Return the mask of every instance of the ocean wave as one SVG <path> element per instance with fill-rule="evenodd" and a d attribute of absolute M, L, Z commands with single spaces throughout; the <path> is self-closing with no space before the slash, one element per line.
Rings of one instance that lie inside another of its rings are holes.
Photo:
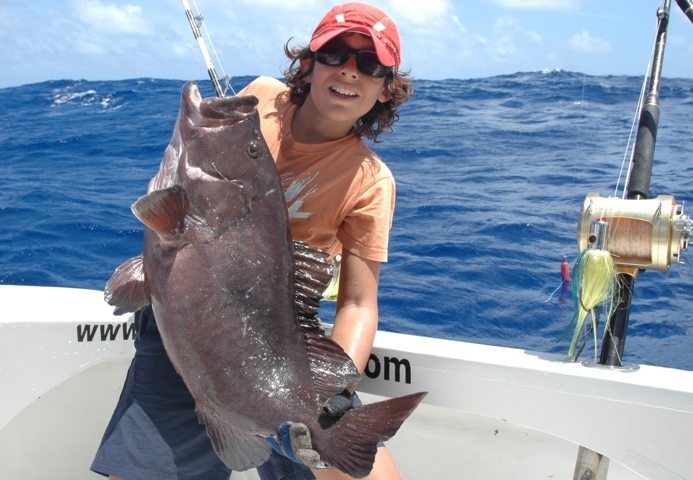
<path fill-rule="evenodd" d="M 402 106 L 400 122 L 374 148 L 389 165 L 397 180 L 398 194 L 390 245 L 390 261 L 382 266 L 379 307 L 382 329 L 551 352 L 565 352 L 566 342 L 557 342 L 572 317 L 572 299 L 553 291 L 560 285 L 560 262 L 564 254 L 572 262 L 577 254 L 576 219 L 587 192 L 612 193 L 618 176 L 641 85 L 638 77 L 591 76 L 556 69 L 468 80 L 415 81 L 415 97 Z M 101 289 L 117 265 L 141 251 L 143 227 L 129 210 L 157 169 L 175 122 L 183 81 L 136 79 L 108 82 L 60 80 L 0 90 L 0 139 L 3 145 L 3 174 L 0 178 L 0 211 L 5 225 L 0 233 L 0 282 Z M 648 272 L 638 277 L 631 314 L 626 361 L 693 369 L 692 319 L 693 262 L 684 263 L 664 272 Z M 663 79 L 660 93 L 661 115 L 651 194 L 674 194 L 679 203 L 693 200 L 693 148 L 688 130 L 693 118 L 693 87 L 687 79 Z M 234 78 L 234 90 L 240 90 L 252 77 Z M 329 304 L 322 315 L 328 322 L 334 307 Z"/>

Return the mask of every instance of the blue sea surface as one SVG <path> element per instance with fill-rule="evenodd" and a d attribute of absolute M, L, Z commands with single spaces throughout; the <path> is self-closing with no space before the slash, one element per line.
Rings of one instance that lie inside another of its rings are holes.
<path fill-rule="evenodd" d="M 382 330 L 556 353 L 567 353 L 568 338 L 561 338 L 573 315 L 573 301 L 560 290 L 560 263 L 564 254 L 573 262 L 577 254 L 576 223 L 586 193 L 614 194 L 643 79 L 620 76 L 592 76 L 562 71 L 524 73 L 468 80 L 415 81 L 416 96 L 401 108 L 401 120 L 374 148 L 391 168 L 397 180 L 398 195 L 388 263 L 382 266 L 380 295 L 380 326 Z M 61 286 L 101 290 L 120 262 L 141 252 L 143 227 L 130 211 L 130 205 L 143 195 L 169 141 L 178 110 L 182 80 L 137 79 L 122 81 L 57 81 L 0 89 L 0 220 L 0 284 Z M 693 369 L 693 251 L 666 272 L 648 271 L 637 277 L 625 350 L 625 362 Z M 661 112 L 650 196 L 673 195 L 679 203 L 689 203 L 693 195 L 693 79 L 663 79 L 660 93 Z M 234 78 L 234 88 L 239 89 L 253 78 Z M 214 94 L 208 81 L 201 81 L 203 95 Z M 333 306 L 328 304 L 321 316 L 331 322 Z"/>

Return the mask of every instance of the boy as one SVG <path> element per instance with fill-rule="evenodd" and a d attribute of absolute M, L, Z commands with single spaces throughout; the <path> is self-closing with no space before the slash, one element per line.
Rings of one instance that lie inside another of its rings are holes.
<path fill-rule="evenodd" d="M 398 119 L 397 108 L 413 94 L 408 75 L 397 71 L 400 61 L 400 42 L 396 26 L 382 11 L 357 2 L 334 7 L 317 26 L 308 48 L 284 48 L 292 63 L 286 73 L 287 85 L 261 76 L 240 93 L 258 96 L 261 129 L 281 175 L 291 219 L 292 237 L 341 258 L 341 273 L 332 338 L 347 352 L 362 373 L 366 367 L 377 327 L 377 291 L 380 262 L 387 260 L 388 237 L 394 208 L 395 184 L 389 169 L 361 140 L 362 135 L 374 140 Z M 227 479 L 230 473 L 213 451 L 204 427 L 198 424 L 193 400 L 165 354 L 150 307 L 138 312 L 140 324 L 136 353 L 120 400 L 91 469 L 115 479 Z M 276 453 L 258 471 L 262 479 L 344 479 L 351 478 L 334 469 L 313 471 Z M 400 479 L 398 469 L 384 446 L 380 447 L 369 479 Z"/>

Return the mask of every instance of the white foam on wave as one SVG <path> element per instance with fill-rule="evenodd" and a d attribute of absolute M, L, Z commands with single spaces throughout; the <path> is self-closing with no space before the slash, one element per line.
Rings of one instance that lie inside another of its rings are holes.
<path fill-rule="evenodd" d="M 53 99 L 53 106 L 59 105 L 75 101 L 82 101 L 82 104 L 90 104 L 94 103 L 93 100 L 97 95 L 96 91 L 92 89 L 82 92 L 70 92 L 58 93 L 54 94 Z"/>
<path fill-rule="evenodd" d="M 61 91 L 53 91 L 53 101 L 50 107 L 56 107 L 61 105 L 72 104 L 80 106 L 91 106 L 96 105 L 101 107 L 105 110 L 118 110 L 123 106 L 119 104 L 119 100 L 115 95 L 111 93 L 104 96 L 99 95 L 95 89 L 89 89 L 81 92 Z"/>

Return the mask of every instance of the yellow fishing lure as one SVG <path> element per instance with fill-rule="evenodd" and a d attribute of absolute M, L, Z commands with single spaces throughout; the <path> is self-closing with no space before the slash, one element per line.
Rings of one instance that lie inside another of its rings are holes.
<path fill-rule="evenodd" d="M 568 353 L 568 357 L 573 360 L 578 360 L 574 358 L 577 346 L 582 336 L 588 315 L 591 316 L 591 327 L 594 337 L 595 363 L 597 359 L 597 336 L 598 308 L 603 304 L 607 312 L 607 316 L 611 314 L 617 303 L 614 297 L 617 291 L 617 278 L 613 258 L 607 250 L 588 248 L 579 254 L 575 262 L 572 272 L 572 280 L 571 291 L 575 306 L 575 311 L 572 321 L 568 328 L 575 327 Z"/>

